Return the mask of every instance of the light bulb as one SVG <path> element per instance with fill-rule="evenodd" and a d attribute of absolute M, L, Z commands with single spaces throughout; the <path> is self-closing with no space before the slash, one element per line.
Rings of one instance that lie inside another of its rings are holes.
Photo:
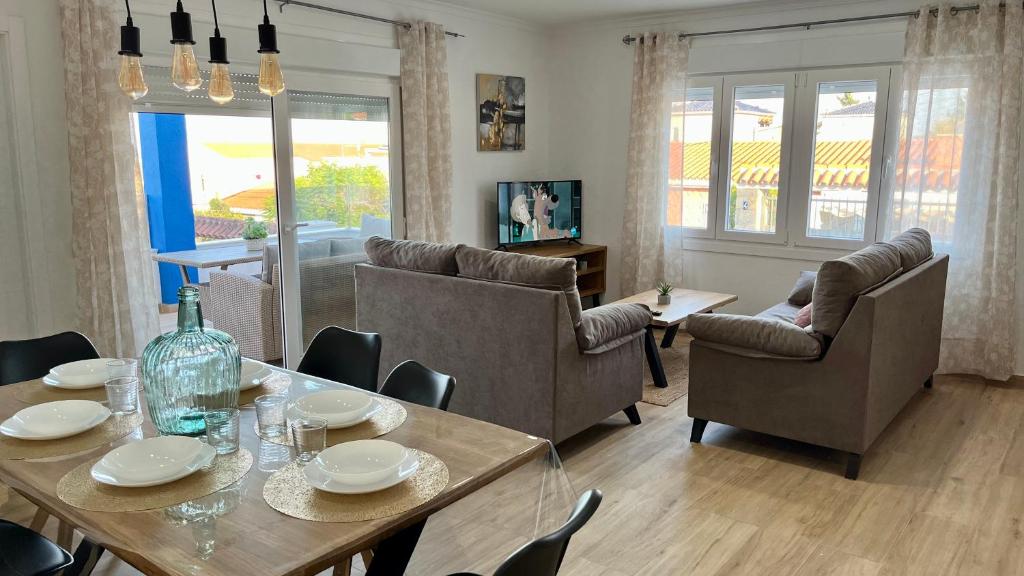
<path fill-rule="evenodd" d="M 209 97 L 216 103 L 222 105 L 231 101 L 234 97 L 234 92 L 232 82 L 227 64 L 219 63 L 212 64 L 208 91 Z"/>
<path fill-rule="evenodd" d="M 283 74 L 278 61 L 278 54 L 274 53 L 261 53 L 258 85 L 261 92 L 269 96 L 275 96 L 285 89 Z"/>
<path fill-rule="evenodd" d="M 187 91 L 192 91 L 197 89 L 201 86 L 202 82 L 197 61 L 191 44 L 179 43 L 175 43 L 174 48 L 171 70 L 171 75 L 172 83 L 178 88 Z"/>
<path fill-rule="evenodd" d="M 118 85 L 122 92 L 134 99 L 138 99 L 144 96 L 148 93 L 148 87 L 144 80 L 141 62 L 141 57 L 127 54 L 121 56 L 120 68 L 118 78 Z"/>

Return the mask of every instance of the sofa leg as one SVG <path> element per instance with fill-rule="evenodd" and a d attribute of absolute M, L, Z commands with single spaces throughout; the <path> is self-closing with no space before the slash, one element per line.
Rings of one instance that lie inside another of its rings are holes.
<path fill-rule="evenodd" d="M 929 389 L 933 388 L 933 385 L 934 375 L 928 377 L 924 384 L 924 388 Z"/>
<path fill-rule="evenodd" d="M 692 425 L 690 443 L 700 443 L 705 429 L 709 420 L 694 418 Z"/>
<path fill-rule="evenodd" d="M 852 480 L 856 480 L 858 478 L 862 455 L 854 453 L 849 453 L 847 457 L 847 463 L 846 467 L 845 478 Z"/>
<path fill-rule="evenodd" d="M 634 425 L 641 425 L 641 419 L 635 404 L 623 409 L 623 411 L 628 418 L 630 423 Z"/>

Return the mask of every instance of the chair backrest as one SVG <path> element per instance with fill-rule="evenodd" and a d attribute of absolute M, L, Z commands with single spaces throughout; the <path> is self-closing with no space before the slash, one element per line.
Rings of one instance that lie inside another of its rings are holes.
<path fill-rule="evenodd" d="M 0 575 L 51 576 L 59 573 L 72 564 L 73 558 L 68 552 L 36 532 L 9 521 L 0 520 Z"/>
<path fill-rule="evenodd" d="M 49 336 L 26 340 L 0 342 L 0 385 L 4 385 L 39 378 L 45 375 L 55 366 L 74 361 L 99 358 L 99 354 L 87 337 L 79 333 L 70 331 Z"/>
<path fill-rule="evenodd" d="M 395 367 L 393 371 L 388 375 L 381 387 L 380 394 L 420 405 L 443 410 L 447 410 L 455 385 L 455 378 L 451 376 L 434 371 L 413 360 L 408 360 Z"/>
<path fill-rule="evenodd" d="M 602 499 L 602 493 L 598 490 L 589 490 L 581 496 L 565 524 L 553 532 L 523 546 L 510 555 L 495 572 L 493 576 L 512 576 L 526 574 L 533 576 L 555 576 L 559 570 L 571 537 L 584 526 L 596 511 Z"/>
<path fill-rule="evenodd" d="M 379 334 L 358 332 L 335 326 L 329 326 L 324 328 L 314 337 L 299 364 L 297 372 L 342 383 L 369 391 L 376 392 L 381 350 L 381 338 Z"/>

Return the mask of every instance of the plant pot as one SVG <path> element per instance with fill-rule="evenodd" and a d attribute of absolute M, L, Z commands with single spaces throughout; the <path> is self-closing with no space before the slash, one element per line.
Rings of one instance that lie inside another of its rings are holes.
<path fill-rule="evenodd" d="M 657 300 L 658 305 L 669 305 L 671 302 L 671 294 L 659 294 Z"/>
<path fill-rule="evenodd" d="M 245 241 L 246 247 L 248 251 L 262 251 L 264 248 L 267 239 L 246 239 Z"/>

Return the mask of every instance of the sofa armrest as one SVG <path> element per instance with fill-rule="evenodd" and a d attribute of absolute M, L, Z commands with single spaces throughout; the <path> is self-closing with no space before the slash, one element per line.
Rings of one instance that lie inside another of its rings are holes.
<path fill-rule="evenodd" d="M 279 308 L 274 287 L 256 277 L 231 271 L 210 271 L 211 310 L 204 309 L 204 314 L 213 321 L 214 327 L 231 335 L 239 346 L 240 353 L 244 356 L 262 361 L 275 360 L 281 357 Z"/>
<path fill-rule="evenodd" d="M 581 350 L 587 353 L 598 353 L 615 347 L 635 337 L 649 325 L 653 317 L 649 309 L 641 304 L 624 303 L 604 305 L 586 310 L 582 313 L 581 323 L 577 331 L 577 341 Z"/>
<path fill-rule="evenodd" d="M 810 332 L 791 323 L 764 318 L 725 314 L 693 314 L 687 318 L 687 332 L 697 340 L 763 353 L 768 355 L 802 359 L 817 358 L 821 355 L 821 340 Z"/>

